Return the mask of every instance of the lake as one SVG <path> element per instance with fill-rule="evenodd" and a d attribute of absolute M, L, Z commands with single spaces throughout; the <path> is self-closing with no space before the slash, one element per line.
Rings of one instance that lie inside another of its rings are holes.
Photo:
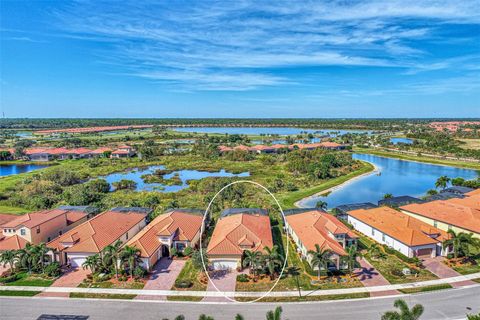
<path fill-rule="evenodd" d="M 393 137 L 395 138 L 391 138 L 390 141 L 391 143 L 396 144 L 402 143 L 405 144 L 413 144 L 413 140 L 408 138 L 403 138 Z"/>
<path fill-rule="evenodd" d="M 445 175 L 452 178 L 457 177 L 462 177 L 466 179 L 471 179 L 478 176 L 477 171 L 473 170 L 408 161 L 381 157 L 365 154 L 353 154 L 354 158 L 372 163 L 380 170 L 381 176 L 374 173 L 370 175 L 358 178 L 339 187 L 328 195 L 305 199 L 301 201 L 301 205 L 305 207 L 314 207 L 317 201 L 321 200 L 327 202 L 329 209 L 339 205 L 364 202 L 371 202 L 375 204 L 387 193 L 391 193 L 395 196 L 407 195 L 419 197 L 425 195 L 426 191 L 435 188 L 434 184 L 438 177 Z"/>
<path fill-rule="evenodd" d="M 370 134 L 373 132 L 369 130 L 351 130 L 329 129 L 306 129 L 291 127 L 180 127 L 178 128 L 174 128 L 175 131 L 197 133 L 202 133 L 233 134 L 256 135 L 266 134 L 267 135 L 280 135 L 287 136 L 296 135 L 307 132 L 308 133 L 333 136 L 346 134 L 347 133 L 366 133 Z"/>
<path fill-rule="evenodd" d="M 145 175 L 154 173 L 157 169 L 165 169 L 165 166 L 149 166 L 151 167 L 140 169 L 136 169 L 126 172 L 114 173 L 104 177 L 99 177 L 104 179 L 109 183 L 117 182 L 123 179 L 131 180 L 137 183 L 136 191 L 153 191 L 153 190 L 166 193 L 169 192 L 176 192 L 189 187 L 187 180 L 198 180 L 209 177 L 247 177 L 251 174 L 247 172 L 236 174 L 221 169 L 220 171 L 212 172 L 193 170 L 179 170 L 163 175 L 163 179 L 169 179 L 178 174 L 181 184 L 179 185 L 166 185 L 159 183 L 145 183 L 141 177 Z"/>
<path fill-rule="evenodd" d="M 26 165 L 15 165 L 17 164 L 11 165 L 1 165 L 0 163 L 0 176 L 6 176 L 19 174 L 28 172 L 47 167 L 48 166 L 42 165 L 32 165 L 34 164 Z"/>

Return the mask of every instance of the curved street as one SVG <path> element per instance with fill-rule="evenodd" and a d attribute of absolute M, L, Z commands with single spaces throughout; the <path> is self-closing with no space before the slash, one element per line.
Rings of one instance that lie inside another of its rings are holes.
<path fill-rule="evenodd" d="M 63 319 L 58 315 L 69 315 L 68 319 L 86 319 L 90 320 L 103 319 L 129 320 L 134 319 L 172 319 L 181 313 L 188 319 L 196 320 L 201 313 L 213 316 L 215 320 L 232 319 L 238 313 L 242 314 L 246 320 L 253 319 L 265 319 L 265 313 L 269 310 L 273 309 L 279 304 L 263 303 L 250 304 L 234 303 L 205 303 L 146 301 L 125 301 L 85 299 L 39 298 L 28 298 L 4 297 L 0 300 L 0 318 L 5 320 L 38 319 L 44 314 L 44 319 Z M 283 319 L 328 319 L 345 320 L 354 318 L 364 320 L 379 319 L 384 312 L 393 309 L 393 301 L 399 297 L 384 297 L 352 300 L 294 303 L 282 303 L 284 311 Z M 426 308 L 421 320 L 465 319 L 467 313 L 480 313 L 480 286 L 474 286 L 421 294 L 402 296 L 411 307 L 418 302 Z"/>

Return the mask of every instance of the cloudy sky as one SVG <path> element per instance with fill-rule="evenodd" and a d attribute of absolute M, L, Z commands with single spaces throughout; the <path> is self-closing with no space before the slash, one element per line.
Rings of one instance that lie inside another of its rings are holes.
<path fill-rule="evenodd" d="M 371 1 L 275 1 L 108 1 L 1 1 L 0 101 L 2 110 L 7 117 L 480 117 L 480 1 L 407 0 Z"/>

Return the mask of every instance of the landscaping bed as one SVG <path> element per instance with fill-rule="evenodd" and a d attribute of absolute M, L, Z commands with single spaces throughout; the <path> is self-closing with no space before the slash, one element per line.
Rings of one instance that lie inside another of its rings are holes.
<path fill-rule="evenodd" d="M 417 293 L 434 291 L 448 289 L 454 288 L 449 284 L 438 284 L 440 285 L 436 285 L 421 287 L 417 288 L 399 289 L 400 292 L 407 294 Z"/>
<path fill-rule="evenodd" d="M 174 290 L 193 291 L 205 291 L 207 287 L 208 280 L 205 275 L 203 278 L 201 271 L 195 267 L 191 260 L 188 260 L 185 264 L 179 275 L 176 280 L 174 286 L 170 289 Z"/>
<path fill-rule="evenodd" d="M 56 279 L 52 277 L 48 277 L 44 275 L 32 273 L 30 274 L 26 272 L 19 272 L 11 276 L 5 277 L 2 279 L 0 279 L 0 283 L 5 280 L 8 281 L 1 283 L 6 286 L 30 286 L 47 287 L 51 285 Z M 9 278 L 11 279 L 6 280 Z"/>
<path fill-rule="evenodd" d="M 86 298 L 107 299 L 125 299 L 130 300 L 134 299 L 137 295 L 129 294 L 110 294 L 90 293 L 81 293 L 73 292 L 68 296 L 71 298 Z"/>
<path fill-rule="evenodd" d="M 134 279 L 121 277 L 117 280 L 114 276 L 110 279 L 102 281 L 94 281 L 91 276 L 86 279 L 84 279 L 82 283 L 77 287 L 84 288 L 102 288 L 125 289 L 142 289 L 145 284 L 145 280 L 141 279 Z"/>

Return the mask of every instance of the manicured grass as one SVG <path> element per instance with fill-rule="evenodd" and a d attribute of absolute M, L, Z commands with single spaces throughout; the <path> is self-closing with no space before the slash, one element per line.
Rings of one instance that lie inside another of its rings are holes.
<path fill-rule="evenodd" d="M 280 202 L 283 208 L 291 208 L 295 207 L 294 203 L 306 197 L 311 196 L 318 193 L 334 187 L 339 185 L 351 179 L 374 170 L 374 167 L 370 164 L 366 162 L 362 162 L 363 165 L 357 170 L 350 173 L 349 174 L 332 179 L 318 185 L 308 188 L 301 189 L 297 191 L 286 193 L 288 194 L 282 194 L 279 196 Z"/>
<path fill-rule="evenodd" d="M 31 297 L 36 295 L 40 293 L 40 291 L 24 291 L 6 290 L 0 290 L 0 296 L 22 296 Z"/>
<path fill-rule="evenodd" d="M 137 296 L 133 294 L 110 294 L 90 293 L 83 293 L 73 292 L 68 296 L 71 298 L 86 298 L 107 299 L 120 299 L 131 300 L 133 299 Z"/>
<path fill-rule="evenodd" d="M 423 292 L 435 291 L 440 290 L 449 289 L 454 288 L 449 284 L 441 284 L 439 285 L 435 285 L 422 287 L 416 288 L 401 289 L 397 290 L 399 291 L 406 294 L 418 293 Z"/>
<path fill-rule="evenodd" d="M 120 281 L 116 282 L 108 281 L 96 282 L 92 283 L 83 281 L 78 287 L 85 288 L 102 288 L 123 289 L 143 289 L 143 288 L 145 284 L 143 281 Z"/>
<path fill-rule="evenodd" d="M 375 267 L 375 269 L 379 272 L 392 284 L 396 284 L 413 282 L 417 282 L 438 279 L 436 276 L 427 270 L 423 269 L 419 269 L 419 274 L 416 276 L 412 274 L 407 276 L 403 275 L 402 276 L 394 274 L 393 271 L 401 272 L 405 268 L 411 269 L 411 267 L 397 257 L 393 255 L 386 254 L 386 257 L 383 259 L 374 259 L 370 257 L 368 253 L 363 256 Z"/>
<path fill-rule="evenodd" d="M 480 170 L 480 164 L 477 162 L 470 162 L 455 160 L 451 160 L 435 158 L 424 156 L 411 155 L 389 151 L 372 149 L 370 148 L 366 149 L 362 148 L 354 148 L 354 152 L 359 153 L 370 154 L 384 157 L 421 162 L 429 163 L 434 164 L 445 165 L 462 168 L 467 168 L 471 169 Z"/>
<path fill-rule="evenodd" d="M 480 278 L 475 278 L 477 279 L 472 279 L 472 281 L 479 283 L 480 283 Z"/>
<path fill-rule="evenodd" d="M 313 301 L 339 300 L 350 299 L 355 299 L 366 298 L 370 297 L 370 293 L 353 293 L 351 294 L 328 295 L 316 296 L 290 297 L 266 297 L 259 300 L 258 302 L 292 302 Z M 237 301 L 246 302 L 251 301 L 257 299 L 250 297 L 240 297 L 236 298 Z"/>
<path fill-rule="evenodd" d="M 30 286 L 47 287 L 51 285 L 54 281 L 54 279 L 47 279 L 42 277 L 38 275 L 32 274 L 30 275 L 26 272 L 22 272 L 18 274 L 18 280 L 4 284 L 7 286 Z"/>
<path fill-rule="evenodd" d="M 30 211 L 24 208 L 10 206 L 0 205 L 0 213 L 6 214 L 19 215 L 29 212 Z"/>
<path fill-rule="evenodd" d="M 191 287 L 185 290 L 192 291 L 205 291 L 207 287 L 207 284 L 205 284 L 201 283 L 198 279 L 200 272 L 200 270 L 196 269 L 193 264 L 191 260 L 188 260 L 185 264 L 183 268 L 177 278 L 178 281 L 185 280 L 191 281 L 193 283 L 192 287 Z M 182 290 L 178 288 L 177 288 L 173 285 L 172 290 Z"/>
<path fill-rule="evenodd" d="M 204 297 L 190 296 L 167 296 L 167 300 L 170 301 L 188 301 L 195 302 L 202 301 Z"/>

